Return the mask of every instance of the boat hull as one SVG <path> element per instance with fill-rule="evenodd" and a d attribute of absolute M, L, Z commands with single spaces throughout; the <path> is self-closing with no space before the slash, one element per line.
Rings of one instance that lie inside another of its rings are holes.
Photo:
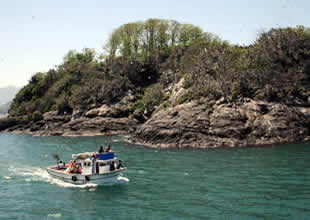
<path fill-rule="evenodd" d="M 54 169 L 54 167 L 49 167 L 48 166 L 47 171 L 51 177 L 70 183 L 78 185 L 88 184 L 90 183 L 100 185 L 106 184 L 117 180 L 117 179 L 126 168 L 123 168 L 116 170 L 104 173 L 96 174 L 85 174 L 67 173 Z"/>

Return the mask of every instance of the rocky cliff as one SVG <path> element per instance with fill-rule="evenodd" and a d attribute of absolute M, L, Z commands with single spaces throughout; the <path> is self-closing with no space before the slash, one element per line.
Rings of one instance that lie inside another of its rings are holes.
<path fill-rule="evenodd" d="M 14 126 L 9 127 L 6 131 L 17 133 L 24 133 L 33 135 L 44 136 L 87 136 L 123 134 L 133 133 L 138 124 L 137 120 L 128 117 L 128 107 L 118 104 L 110 106 L 104 105 L 98 108 L 94 108 L 88 111 L 77 110 L 70 114 L 58 115 L 56 111 L 52 112 L 48 112 L 44 114 L 42 119 L 35 122 L 34 121 L 18 123 Z"/>
<path fill-rule="evenodd" d="M 35 122 L 11 123 L 7 131 L 11 131 L 15 133 L 24 133 L 43 136 L 59 135 L 64 136 L 82 136 L 131 134 L 129 141 L 152 147 L 169 148 L 185 148 L 189 147 L 200 148 L 251 146 L 285 143 L 310 140 L 310 107 L 290 106 L 278 103 L 273 103 L 248 99 L 241 99 L 233 103 L 229 103 L 223 98 L 212 102 L 194 101 L 166 108 L 159 106 L 146 122 L 143 123 L 135 118 L 147 117 L 143 115 L 138 117 L 130 112 L 129 104 L 104 105 L 87 111 L 77 110 L 69 115 L 57 115 L 57 112 L 49 112 L 44 114 L 42 119 Z M 172 90 L 170 99 L 172 103 L 184 92 L 179 83 Z"/>
<path fill-rule="evenodd" d="M 213 104 L 205 105 L 194 102 L 184 104 L 158 111 L 147 122 L 137 129 L 131 140 L 135 143 L 156 147 L 175 147 L 182 148 L 186 147 L 209 148 L 224 146 L 230 147 L 243 146 L 252 146 L 283 143 L 289 143 L 298 141 L 309 140 L 310 130 L 310 108 L 289 106 L 281 104 L 256 101 L 248 99 L 233 103 L 226 103 L 223 98 Z"/>

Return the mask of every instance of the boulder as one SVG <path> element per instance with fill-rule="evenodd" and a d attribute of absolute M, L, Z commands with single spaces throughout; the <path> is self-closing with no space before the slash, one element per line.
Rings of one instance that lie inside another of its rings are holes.
<path fill-rule="evenodd" d="M 185 95 L 187 91 L 183 86 L 184 82 L 184 78 L 182 78 L 178 83 L 174 84 L 170 92 L 169 103 L 171 103 L 172 106 L 173 104 L 173 106 L 177 104 L 178 100 L 181 96 Z"/>
<path fill-rule="evenodd" d="M 44 113 L 43 116 L 43 121 L 48 122 L 66 122 L 70 120 L 71 119 L 71 115 L 58 115 L 56 111 L 52 111 L 50 112 Z"/>
<path fill-rule="evenodd" d="M 123 104 L 117 103 L 118 104 L 111 105 L 107 105 L 105 104 L 97 108 L 92 109 L 85 113 L 85 117 L 89 118 L 102 117 L 102 118 L 107 117 L 112 117 L 117 118 L 128 117 L 129 115 L 129 108 L 128 106 Z"/>
<path fill-rule="evenodd" d="M 94 118 L 98 116 L 100 112 L 100 110 L 96 108 L 97 109 L 92 109 L 85 113 L 85 117 L 90 118 Z"/>
<path fill-rule="evenodd" d="M 84 113 L 84 110 L 80 109 L 74 109 L 72 115 L 71 120 L 74 120 L 81 117 Z"/>

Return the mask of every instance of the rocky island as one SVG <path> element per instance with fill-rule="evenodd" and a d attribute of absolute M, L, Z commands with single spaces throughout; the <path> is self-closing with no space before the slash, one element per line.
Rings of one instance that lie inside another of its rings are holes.
<path fill-rule="evenodd" d="M 191 147 L 200 148 L 250 146 L 306 141 L 310 139 L 310 30 L 304 27 L 272 29 L 260 35 L 254 44 L 247 46 L 231 45 L 212 34 L 202 31 L 199 27 L 170 20 L 150 19 L 144 22 L 136 22 L 123 25 L 113 32 L 105 48 L 105 54 L 98 57 L 93 49 L 85 49 L 81 52 L 69 51 L 62 63 L 55 68 L 43 73 L 36 73 L 29 82 L 16 96 L 11 106 L 8 118 L 0 119 L 0 130 L 12 132 L 44 136 L 54 135 L 71 136 L 115 135 L 129 134 L 129 141 L 152 147 L 174 147 L 178 148 Z"/>

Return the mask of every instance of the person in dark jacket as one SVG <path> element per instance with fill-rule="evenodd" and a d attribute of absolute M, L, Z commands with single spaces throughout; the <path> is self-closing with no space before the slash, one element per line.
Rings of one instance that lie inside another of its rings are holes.
<path fill-rule="evenodd" d="M 123 168 L 122 161 L 120 159 L 117 166 L 117 169 Z"/>
<path fill-rule="evenodd" d="M 116 170 L 115 169 L 115 164 L 113 160 L 112 163 L 110 165 L 110 171 Z"/>
<path fill-rule="evenodd" d="M 98 148 L 98 153 L 100 153 L 100 154 L 104 152 L 103 147 L 104 146 L 100 146 L 99 150 Z"/>

